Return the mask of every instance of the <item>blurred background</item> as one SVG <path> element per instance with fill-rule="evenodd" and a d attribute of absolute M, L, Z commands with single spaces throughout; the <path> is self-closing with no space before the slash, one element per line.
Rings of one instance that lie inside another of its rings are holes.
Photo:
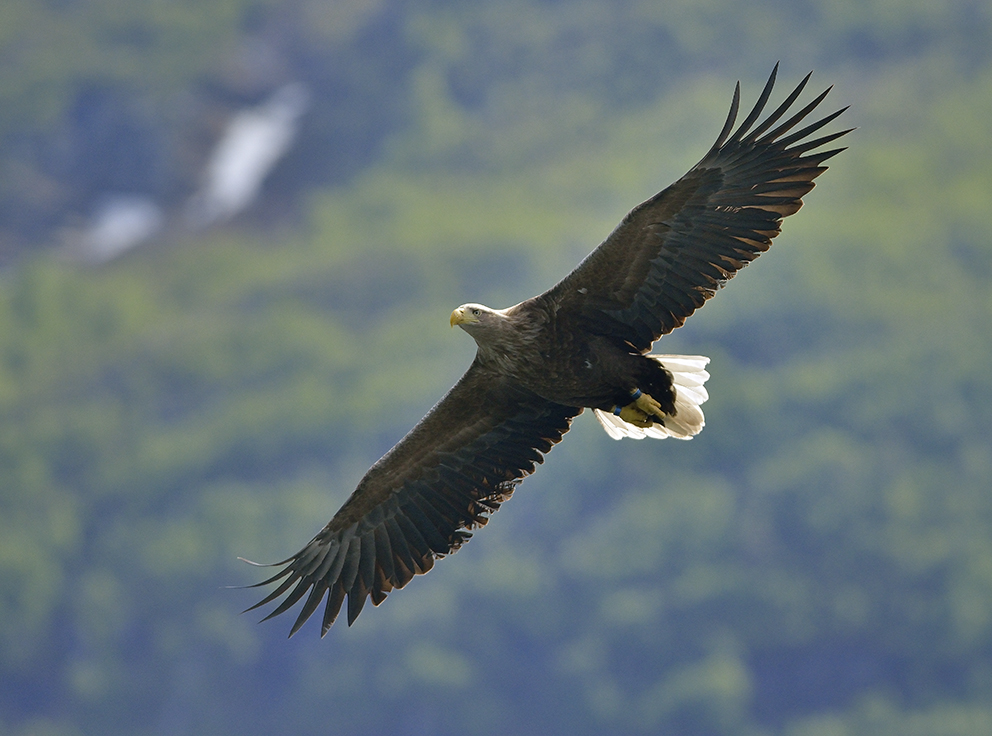
<path fill-rule="evenodd" d="M 992 6 L 984 0 L 669 0 L 424 0 L 3 0 L 0 20 L 0 734 L 18 736 L 197 734 L 655 734 L 770 736 L 984 736 L 992 731 L 992 251 Z M 738 78 L 748 108 L 777 59 L 783 61 L 774 104 L 811 68 L 814 91 L 836 84 L 822 110 L 853 105 L 838 123 L 859 127 L 773 248 L 657 349 L 712 355 L 708 427 L 693 442 L 612 442 L 587 414 L 472 543 L 347 628 L 342 621 L 321 641 L 314 621 L 288 641 L 288 616 L 257 626 L 256 592 L 222 588 L 260 579 L 238 556 L 269 562 L 293 554 L 327 521 L 370 464 L 407 431 L 470 364 L 475 344 L 447 324 L 451 308 L 468 300 L 504 307 L 549 287 L 607 235 L 629 208 L 675 180 L 703 155 L 720 130 Z"/>

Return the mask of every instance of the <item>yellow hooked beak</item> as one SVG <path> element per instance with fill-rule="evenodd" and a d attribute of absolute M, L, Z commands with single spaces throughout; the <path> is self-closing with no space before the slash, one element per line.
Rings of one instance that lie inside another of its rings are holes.
<path fill-rule="evenodd" d="M 457 308 L 451 313 L 450 320 L 450 324 L 452 328 L 457 325 L 469 323 L 479 322 L 479 318 L 472 314 L 473 311 L 463 306 Z"/>

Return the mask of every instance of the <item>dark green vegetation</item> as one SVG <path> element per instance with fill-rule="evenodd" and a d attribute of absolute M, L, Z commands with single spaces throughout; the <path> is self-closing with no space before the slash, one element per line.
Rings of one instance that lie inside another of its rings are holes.
<path fill-rule="evenodd" d="M 4 3 L 2 90 L 4 197 L 49 194 L 25 163 L 24 131 L 62 126 L 85 84 L 142 88 L 146 105 L 209 81 L 226 41 L 290 26 L 324 34 L 323 45 L 391 59 L 402 69 L 403 99 L 390 97 L 391 69 L 358 63 L 338 73 L 384 100 L 394 117 L 351 120 L 349 130 L 378 129 L 382 142 L 351 161 L 348 177 L 302 196 L 299 227 L 238 228 L 145 248 L 100 269 L 80 269 L 50 257 L 21 258 L 0 287 L 0 734 L 646 733 L 811 736 L 985 736 L 992 721 L 992 328 L 992 146 L 992 74 L 987 3 L 683 3 L 424 4 L 341 3 L 352 15 L 321 24 L 316 1 L 279 13 L 275 3 L 24 2 Z M 451 307 L 471 299 L 502 307 L 549 286 L 610 231 L 627 208 L 677 178 L 703 154 L 720 127 L 737 76 L 751 100 L 777 57 L 790 81 L 815 66 L 817 85 L 836 81 L 835 104 L 854 104 L 845 122 L 861 126 L 773 247 L 659 349 L 712 355 L 707 427 L 693 442 L 612 442 L 587 415 L 470 545 L 348 627 L 335 627 L 322 643 L 311 625 L 287 642 L 285 626 L 236 615 L 255 595 L 218 587 L 256 579 L 235 557 L 281 560 L 323 524 L 372 461 L 412 425 L 469 364 L 474 346 L 446 324 Z"/>

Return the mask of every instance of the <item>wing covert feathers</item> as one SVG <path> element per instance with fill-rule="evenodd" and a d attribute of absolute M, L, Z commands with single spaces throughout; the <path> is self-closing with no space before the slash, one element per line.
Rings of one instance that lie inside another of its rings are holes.
<path fill-rule="evenodd" d="M 739 127 L 734 129 L 741 94 L 737 85 L 730 113 L 717 141 L 698 164 L 674 184 L 632 210 L 605 241 L 570 274 L 542 297 L 557 301 L 558 309 L 573 313 L 592 331 L 618 336 L 644 353 L 657 338 L 674 330 L 742 268 L 769 248 L 774 237 L 780 232 L 782 219 L 800 210 L 802 199 L 814 186 L 814 179 L 827 170 L 823 163 L 844 149 L 822 149 L 849 130 L 810 138 L 844 111 L 839 110 L 798 128 L 824 100 L 829 88 L 790 116 L 790 112 L 811 78 L 808 74 L 776 109 L 761 119 L 773 89 L 778 69 L 777 64 L 754 106 Z"/>
<path fill-rule="evenodd" d="M 282 614 L 306 597 L 290 632 L 290 637 L 324 604 L 320 636 L 327 633 L 347 598 L 347 620 L 352 624 L 369 598 L 378 606 L 391 590 L 404 587 L 414 576 L 431 570 L 435 560 L 457 550 L 512 493 L 519 480 L 531 473 L 568 429 L 572 418 L 582 410 L 549 402 L 500 378 L 487 375 L 475 363 L 460 381 L 405 438 L 370 469 L 350 498 L 329 523 L 296 555 L 275 565 L 283 569 L 251 588 L 278 583 L 277 587 L 248 611 L 283 598 L 263 620 Z"/>

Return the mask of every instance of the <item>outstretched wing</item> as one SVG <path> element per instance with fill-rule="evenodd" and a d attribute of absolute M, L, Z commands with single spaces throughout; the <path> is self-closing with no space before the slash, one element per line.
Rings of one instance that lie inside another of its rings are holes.
<path fill-rule="evenodd" d="M 790 134 L 823 100 L 830 88 L 775 127 L 790 110 L 809 80 L 808 74 L 780 106 L 756 126 L 776 80 L 777 64 L 752 111 L 732 134 L 740 100 L 740 84 L 736 87 L 730 113 L 717 141 L 704 158 L 676 183 L 632 210 L 607 239 L 566 278 L 539 298 L 556 301 L 558 308 L 595 331 L 618 336 L 643 352 L 659 337 L 674 330 L 744 266 L 768 249 L 784 218 L 801 209 L 803 196 L 814 187 L 813 180 L 827 169 L 822 163 L 844 149 L 817 150 L 850 130 L 809 139 L 846 109 L 841 109 Z"/>
<path fill-rule="evenodd" d="M 516 385 L 511 379 L 490 372 L 476 363 L 414 429 L 374 465 L 332 520 L 296 555 L 275 565 L 286 565 L 278 573 L 251 588 L 282 581 L 274 591 L 248 611 L 286 596 L 264 620 L 283 613 L 307 594 L 307 598 L 289 634 L 294 634 L 325 600 L 321 637 L 335 621 L 347 593 L 348 625 L 356 619 L 369 596 L 377 606 L 391 590 L 405 586 L 416 574 L 426 573 L 438 558 L 458 549 L 471 535 L 470 529 L 483 526 L 519 483 L 561 438 L 580 409 L 549 402 Z"/>

